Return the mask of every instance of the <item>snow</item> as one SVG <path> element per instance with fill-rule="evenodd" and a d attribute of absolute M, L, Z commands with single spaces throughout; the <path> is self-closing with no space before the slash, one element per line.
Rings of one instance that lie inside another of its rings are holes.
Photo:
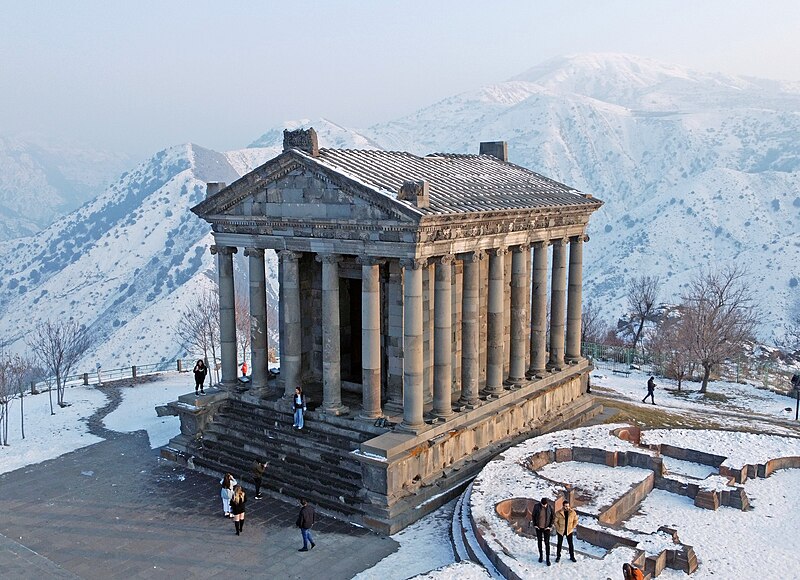
<path fill-rule="evenodd" d="M 375 566 L 356 575 L 353 580 L 401 580 L 445 566 L 454 562 L 455 557 L 450 539 L 450 527 L 456 500 L 454 500 L 391 537 L 400 544 L 399 549 L 379 562 Z M 431 576 L 441 580 L 460 577 L 443 572 L 445 576 Z M 481 575 L 473 578 L 483 578 Z"/>
<path fill-rule="evenodd" d="M 466 560 L 457 563 L 453 563 L 421 575 L 414 576 L 412 580 L 488 580 L 492 578 L 483 567 L 471 561 Z"/>
<path fill-rule="evenodd" d="M 627 466 L 623 467 L 612 467 L 590 463 L 570 461 L 569 462 L 551 463 L 536 472 L 543 477 L 578 488 L 578 494 L 582 501 L 573 507 L 584 513 L 599 514 L 602 509 L 610 506 L 632 487 L 646 479 L 654 472 L 650 470 Z"/>
<path fill-rule="evenodd" d="M 669 457 L 663 457 L 663 463 L 669 475 L 679 475 L 697 479 L 703 479 L 712 474 L 718 473 L 718 469 L 712 466 L 685 461 L 676 459 Z"/>
<path fill-rule="evenodd" d="M 70 405 L 62 409 L 55 404 L 56 395 L 53 393 L 55 415 L 50 414 L 49 394 L 27 395 L 24 400 L 25 426 L 25 439 L 21 439 L 19 424 L 19 399 L 12 402 L 9 429 L 9 446 L 0 446 L 0 473 L 6 473 L 33 464 L 55 458 L 72 451 L 103 440 L 89 433 L 87 425 L 83 420 L 105 404 L 107 400 L 104 394 L 93 387 L 79 386 L 65 389 L 65 402 Z"/>
<path fill-rule="evenodd" d="M 176 401 L 178 396 L 192 392 L 195 384 L 191 373 L 168 372 L 161 375 L 158 381 L 121 388 L 123 400 L 119 407 L 104 418 L 104 424 L 108 429 L 119 432 L 132 432 L 143 429 L 147 431 L 151 448 L 157 448 L 166 445 L 171 438 L 177 436 L 180 431 L 180 419 L 175 416 L 158 417 L 154 407 Z"/>
<path fill-rule="evenodd" d="M 737 470 L 749 464 L 763 464 L 772 459 L 783 457 L 800 456 L 800 439 L 752 433 L 713 430 L 663 429 L 643 431 L 642 442 L 649 444 L 667 444 L 690 449 L 699 450 L 726 458 L 722 465 Z"/>

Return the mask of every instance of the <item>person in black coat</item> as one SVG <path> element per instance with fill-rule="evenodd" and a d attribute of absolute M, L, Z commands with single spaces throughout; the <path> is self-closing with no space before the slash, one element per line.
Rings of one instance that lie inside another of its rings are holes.
<path fill-rule="evenodd" d="M 303 540 L 303 548 L 299 549 L 300 552 L 305 552 L 316 547 L 311 535 L 311 528 L 315 521 L 315 515 L 313 507 L 309 504 L 305 498 L 301 498 L 300 501 L 301 508 L 297 518 L 296 525 L 300 528 Z"/>
<path fill-rule="evenodd" d="M 207 375 L 208 370 L 204 363 L 203 359 L 198 359 L 196 364 L 193 370 L 196 384 L 195 389 L 196 394 L 204 394 L 204 382 Z"/>
<path fill-rule="evenodd" d="M 230 501 L 230 506 L 234 521 L 237 536 L 243 531 L 243 527 L 245 516 L 245 511 L 246 495 L 243 489 L 239 484 L 234 489 L 233 496 Z"/>
<path fill-rule="evenodd" d="M 647 387 L 648 391 L 647 395 L 643 398 L 642 402 L 645 403 L 647 398 L 650 397 L 652 404 L 655 405 L 654 398 L 654 392 L 656 385 L 654 381 L 654 377 L 651 375 L 647 383 Z"/>
<path fill-rule="evenodd" d="M 547 566 L 550 566 L 550 535 L 553 524 L 554 516 L 554 510 L 546 498 L 542 498 L 541 502 L 536 504 L 532 510 L 531 525 L 535 530 L 539 555 L 539 562 L 543 561 L 542 543 L 544 542 Z"/>

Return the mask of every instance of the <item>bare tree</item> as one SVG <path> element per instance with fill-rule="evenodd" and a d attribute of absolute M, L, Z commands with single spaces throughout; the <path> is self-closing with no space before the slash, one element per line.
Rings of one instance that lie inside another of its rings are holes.
<path fill-rule="evenodd" d="M 249 299 L 243 294 L 237 293 L 235 297 L 235 302 L 234 306 L 235 314 L 236 336 L 237 346 L 241 353 L 239 360 L 245 361 L 251 345 L 251 321 Z"/>
<path fill-rule="evenodd" d="M 800 350 L 800 298 L 797 298 L 790 308 L 789 318 L 786 325 L 786 331 L 783 343 L 784 342 L 787 349 L 795 351 Z"/>
<path fill-rule="evenodd" d="M 48 320 L 39 324 L 34 330 L 28 340 L 28 344 L 38 361 L 55 381 L 57 392 L 57 402 L 60 407 L 66 406 L 64 398 L 66 381 L 74 366 L 92 345 L 93 339 L 85 327 L 73 319 L 54 321 Z M 51 414 L 53 413 L 51 404 Z"/>
<path fill-rule="evenodd" d="M 581 317 L 581 342 L 600 343 L 608 330 L 604 320 L 601 318 L 599 309 L 593 302 L 589 301 L 582 310 Z"/>
<path fill-rule="evenodd" d="M 202 352 L 203 358 L 207 367 L 213 370 L 216 376 L 217 371 L 216 367 L 217 353 L 220 344 L 219 329 L 219 308 L 218 295 L 214 289 L 206 289 L 195 297 L 194 301 L 189 304 L 180 314 L 180 322 L 174 330 L 184 348 L 193 353 Z"/>
<path fill-rule="evenodd" d="M 686 322 L 683 318 L 663 320 L 659 326 L 651 346 L 654 352 L 662 362 L 664 375 L 677 381 L 677 387 L 680 392 L 683 380 L 692 376 L 696 367 L 696 363 L 691 354 Z"/>
<path fill-rule="evenodd" d="M 10 407 L 14 398 L 19 397 L 20 401 L 20 423 L 22 440 L 25 438 L 24 427 L 24 405 L 25 385 L 30 376 L 30 362 L 18 355 L 10 355 L 0 350 L 0 437 L 3 445 L 8 445 L 8 428 L 10 416 Z"/>
<path fill-rule="evenodd" d="M 633 335 L 631 347 L 635 350 L 641 338 L 644 327 L 646 321 L 652 320 L 659 293 L 660 285 L 660 278 L 642 275 L 629 280 L 627 284 L 627 301 L 630 314 L 632 327 L 631 331 Z"/>
<path fill-rule="evenodd" d="M 690 284 L 689 290 L 683 298 L 683 321 L 691 355 L 704 370 L 700 392 L 705 393 L 712 372 L 725 360 L 736 356 L 741 353 L 746 342 L 752 340 L 758 317 L 756 309 L 744 269 L 738 266 L 729 266 L 713 272 L 701 272 Z"/>

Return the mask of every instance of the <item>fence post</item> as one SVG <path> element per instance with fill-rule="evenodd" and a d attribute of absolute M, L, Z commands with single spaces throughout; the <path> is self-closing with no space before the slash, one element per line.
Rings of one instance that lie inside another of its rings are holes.
<path fill-rule="evenodd" d="M 177 370 L 178 372 L 182 372 L 182 361 L 183 360 L 179 359 L 177 361 Z"/>
<path fill-rule="evenodd" d="M 135 379 L 137 378 L 137 368 L 136 366 L 132 366 L 131 368 L 132 372 L 132 378 Z"/>
<path fill-rule="evenodd" d="M 87 386 L 89 385 L 89 382 L 88 373 L 83 373 L 83 384 Z"/>
<path fill-rule="evenodd" d="M 31 381 L 30 384 L 31 393 L 32 395 L 37 394 L 36 385 L 35 381 Z"/>

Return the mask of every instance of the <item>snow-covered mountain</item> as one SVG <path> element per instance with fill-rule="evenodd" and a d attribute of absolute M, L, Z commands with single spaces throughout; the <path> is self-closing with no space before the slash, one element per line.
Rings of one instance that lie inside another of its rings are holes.
<path fill-rule="evenodd" d="M 623 311 L 625 278 L 642 273 L 660 276 L 665 283 L 663 299 L 675 297 L 699 268 L 734 262 L 747 265 L 764 312 L 761 336 L 768 340 L 779 328 L 796 296 L 800 272 L 800 245 L 794 234 L 800 221 L 800 85 L 773 81 L 700 73 L 627 55 L 592 55 L 562 57 L 545 62 L 506 82 L 451 97 L 404 118 L 370 127 L 365 133 L 385 147 L 423 153 L 434 151 L 476 152 L 479 141 L 508 140 L 510 160 L 595 195 L 607 203 L 592 219 L 585 259 L 585 298 L 598 304 L 610 321 Z"/>
<path fill-rule="evenodd" d="M 0 282 L 0 335 L 12 350 L 24 350 L 26 336 L 39 320 L 73 317 L 89 327 L 99 340 L 82 365 L 99 362 L 107 369 L 169 360 L 186 353 L 177 340 L 175 330 L 180 324 L 180 314 L 199 292 L 213 284 L 216 274 L 214 258 L 207 249 L 213 242 L 209 226 L 188 210 L 204 198 L 207 181 L 222 181 L 230 183 L 281 152 L 283 132 L 276 129 L 257 140 L 261 146 L 220 153 L 190 143 L 163 150 L 121 177 L 101 195 L 33 237 L 0 242 L 0 253 L 4 265 Z M 327 121 L 303 121 L 286 125 L 319 127 L 322 146 L 362 147 L 370 145 L 364 137 Z M 271 342 L 277 338 L 277 261 L 273 252 L 266 253 Z M 234 257 L 238 289 L 247 294 L 247 259 L 240 253 Z"/>
<path fill-rule="evenodd" d="M 49 142 L 40 137 L 0 136 L 0 240 L 32 235 L 50 224 L 56 217 L 68 213 L 99 194 L 124 170 L 132 165 L 130 159 L 124 155 L 97 151 L 71 144 Z"/>

